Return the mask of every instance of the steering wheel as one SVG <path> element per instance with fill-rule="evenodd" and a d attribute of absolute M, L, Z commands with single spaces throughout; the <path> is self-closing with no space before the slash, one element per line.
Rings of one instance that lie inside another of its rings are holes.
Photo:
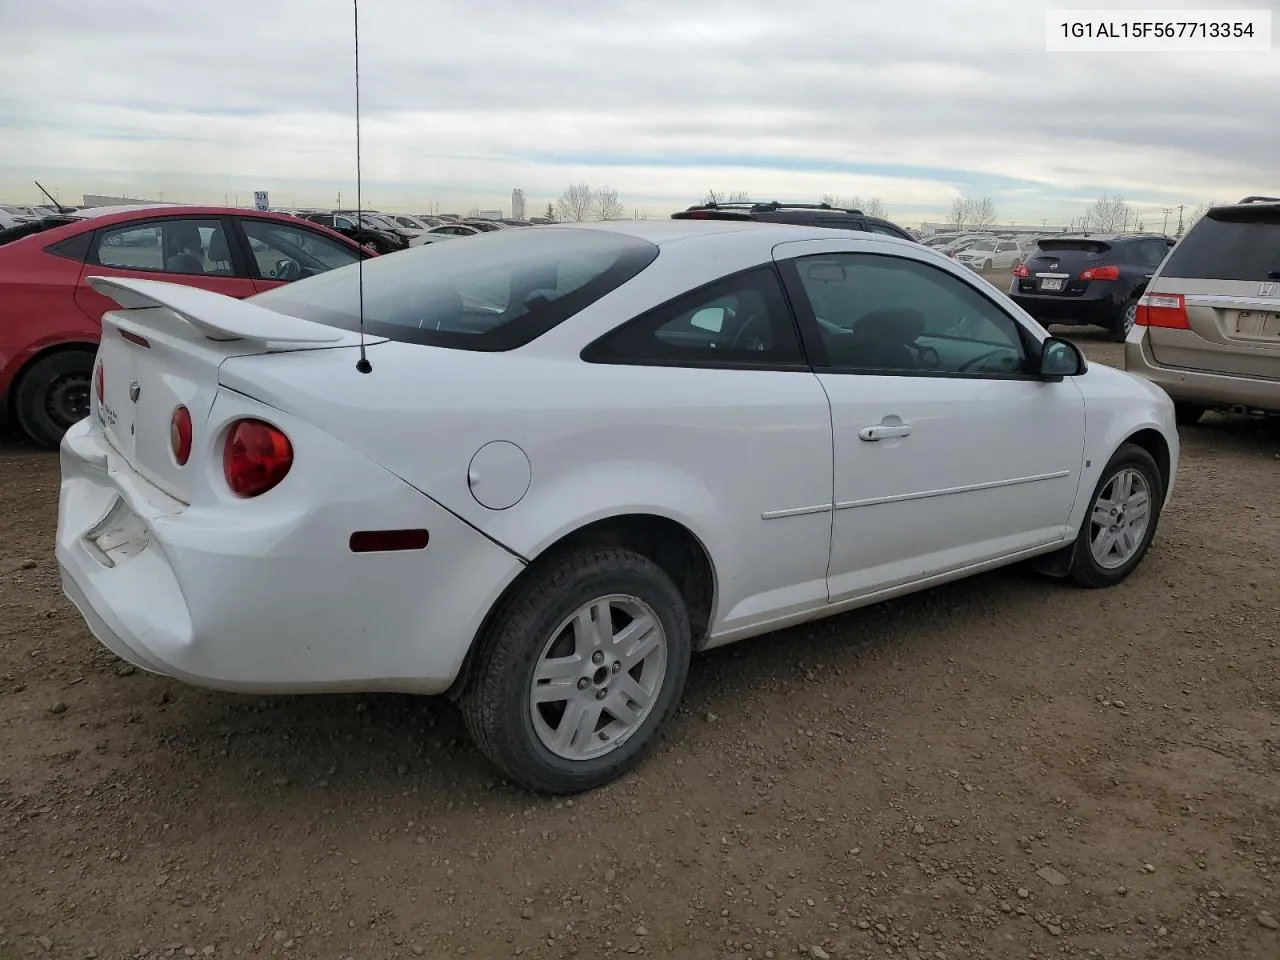
<path fill-rule="evenodd" d="M 739 343 L 748 329 L 759 320 L 762 319 L 761 315 L 754 314 L 747 317 L 733 336 L 730 345 L 730 349 L 742 349 L 762 351 L 766 349 L 762 340 L 758 337 L 749 338 L 740 348 Z"/>
<path fill-rule="evenodd" d="M 958 372 L 968 372 L 970 368 L 993 356 L 1001 354 L 1005 352 L 1003 348 L 998 348 L 983 353 L 966 361 L 958 366 Z"/>
<path fill-rule="evenodd" d="M 301 268 L 297 261 L 285 258 L 276 261 L 273 279 L 284 281 L 292 281 L 298 279 L 301 275 Z"/>
<path fill-rule="evenodd" d="M 932 370 L 937 369 L 940 365 L 940 357 L 936 349 L 930 346 L 922 346 L 910 343 L 909 347 L 915 352 L 918 361 L 923 368 Z"/>

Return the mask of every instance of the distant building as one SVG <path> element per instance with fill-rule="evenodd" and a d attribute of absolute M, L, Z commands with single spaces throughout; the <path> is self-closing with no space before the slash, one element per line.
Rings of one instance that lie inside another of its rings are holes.
<path fill-rule="evenodd" d="M 116 206 L 142 204 L 154 204 L 158 202 L 153 200 L 95 195 L 86 195 L 83 198 L 82 206 L 87 208 L 91 207 Z"/>
<path fill-rule="evenodd" d="M 512 191 L 511 202 L 511 215 L 512 219 L 525 219 L 525 197 L 522 189 L 517 188 Z"/>
<path fill-rule="evenodd" d="M 476 216 L 478 219 L 489 220 L 500 220 L 503 216 L 503 212 L 500 210 L 478 210 Z"/>

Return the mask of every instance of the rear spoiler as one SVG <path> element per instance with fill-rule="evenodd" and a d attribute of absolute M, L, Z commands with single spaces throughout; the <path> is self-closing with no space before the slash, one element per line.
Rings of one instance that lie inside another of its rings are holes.
<path fill-rule="evenodd" d="M 163 307 L 212 340 L 246 340 L 264 343 L 320 344 L 337 342 L 347 337 L 347 332 L 269 310 L 241 300 L 195 287 L 168 282 L 130 278 L 91 276 L 86 281 L 97 292 L 113 300 L 126 310 Z"/>

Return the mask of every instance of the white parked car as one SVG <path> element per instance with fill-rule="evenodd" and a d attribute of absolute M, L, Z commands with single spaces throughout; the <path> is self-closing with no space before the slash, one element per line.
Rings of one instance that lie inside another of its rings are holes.
<path fill-rule="evenodd" d="M 1010 269 L 1021 262 L 1022 254 L 1016 242 L 1011 240 L 1002 240 L 994 238 L 985 238 L 973 243 L 956 254 L 955 259 L 963 265 L 981 271 L 996 269 Z"/>
<path fill-rule="evenodd" d="M 48 212 L 29 205 L 5 204 L 0 206 L 0 213 L 6 214 L 10 218 L 18 223 L 37 222 L 45 218 Z"/>
<path fill-rule="evenodd" d="M 241 692 L 403 691 L 456 697 L 479 748 L 510 778 L 544 792 L 579 792 L 618 777 L 650 749 L 680 699 L 692 653 L 1023 560 L 1092 588 L 1119 583 L 1142 561 L 1172 487 L 1180 455 L 1171 402 L 1161 389 L 1107 366 L 1089 366 L 1073 344 L 1051 337 L 1002 293 L 946 257 L 903 239 L 797 226 L 664 220 L 502 231 L 377 257 L 358 267 L 342 268 L 241 301 L 197 288 L 141 279 L 90 277 L 90 285 L 122 306 L 104 317 L 89 417 L 65 434 L 56 550 L 65 590 L 104 645 L 139 667 L 201 686 Z M 361 301 L 368 367 L 360 367 Z"/>

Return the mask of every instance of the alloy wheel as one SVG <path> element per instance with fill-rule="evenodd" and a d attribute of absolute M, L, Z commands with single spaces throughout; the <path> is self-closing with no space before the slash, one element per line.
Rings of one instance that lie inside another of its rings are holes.
<path fill-rule="evenodd" d="M 1125 467 L 1116 473 L 1102 489 L 1092 509 L 1090 520 L 1090 548 L 1094 559 L 1100 567 L 1110 570 L 1123 566 L 1136 554 L 1143 544 L 1150 520 L 1151 491 L 1146 478 L 1141 471 L 1131 467 Z"/>
<path fill-rule="evenodd" d="M 634 596 L 613 594 L 584 603 L 552 631 L 538 656 L 530 686 L 530 708 L 533 728 L 542 746 L 560 758 L 577 761 L 592 759 L 614 751 L 644 723 L 657 700 L 667 671 L 667 636 L 657 615 L 645 602 Z"/>

